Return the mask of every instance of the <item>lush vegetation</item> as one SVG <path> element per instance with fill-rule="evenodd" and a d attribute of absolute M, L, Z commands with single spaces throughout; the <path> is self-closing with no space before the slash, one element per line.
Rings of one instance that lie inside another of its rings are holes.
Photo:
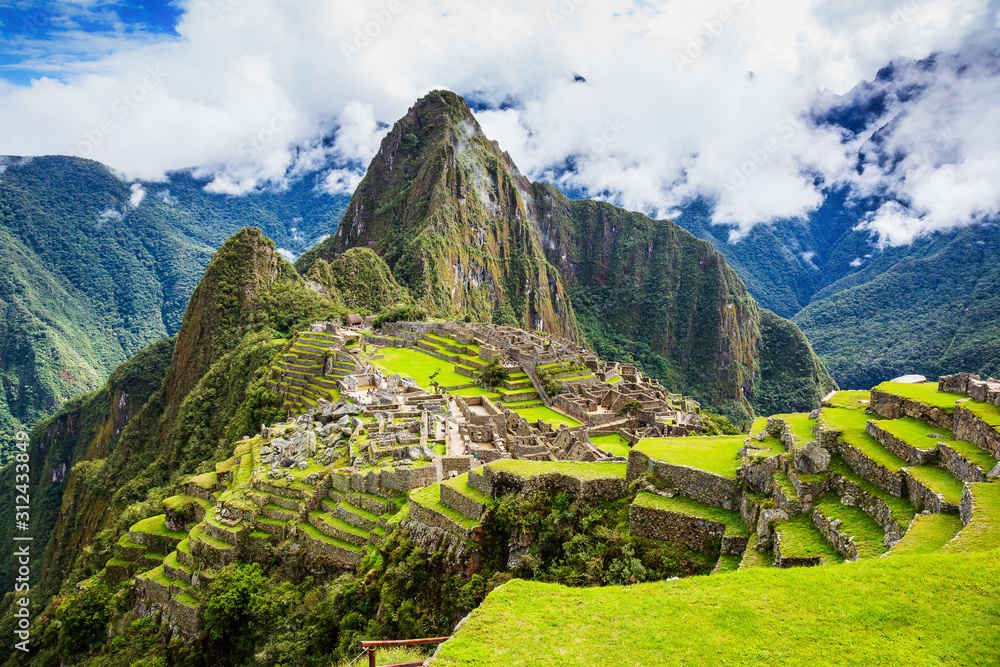
<path fill-rule="evenodd" d="M 344 196 L 316 195 L 312 176 L 285 191 L 252 193 L 242 197 L 209 194 L 204 183 L 186 174 L 173 174 L 164 182 L 136 184 L 132 189 L 100 163 L 71 157 L 50 156 L 6 161 L 0 185 L 0 306 L 5 314 L 0 346 L 0 440 L 6 446 L 15 428 L 29 428 L 73 397 L 101 387 L 118 364 L 159 338 L 176 334 L 191 294 L 205 270 L 214 250 L 243 226 L 258 226 L 290 252 L 302 252 L 321 235 L 332 233 L 347 202 Z M 145 192 L 137 206 L 132 203 L 140 193 Z"/>

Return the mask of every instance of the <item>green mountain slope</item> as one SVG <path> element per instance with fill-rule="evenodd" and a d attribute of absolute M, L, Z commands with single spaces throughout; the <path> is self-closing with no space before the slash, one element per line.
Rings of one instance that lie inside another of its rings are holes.
<path fill-rule="evenodd" d="M 346 203 L 345 198 L 316 194 L 309 178 L 285 192 L 256 193 L 238 198 L 205 193 L 205 182 L 177 173 L 164 183 L 142 183 L 131 188 L 101 164 L 76 158 L 51 156 L 27 159 L 7 158 L 0 180 L 0 432 L 8 435 L 16 428 L 29 427 L 70 398 L 103 385 L 112 369 L 153 340 L 178 333 L 185 307 L 214 250 L 244 225 L 258 225 L 282 247 L 299 254 L 323 235 L 332 232 Z"/>
<path fill-rule="evenodd" d="M 795 318 L 841 385 L 851 387 L 871 386 L 891 377 L 914 372 L 932 377 L 964 370 L 988 376 L 1000 374 L 1000 278 L 997 261 L 1000 256 L 1000 243 L 991 227 L 973 227 L 926 241 L 908 249 L 910 255 L 880 262 L 855 275 L 844 278 L 818 294 L 816 301 L 802 310 Z"/>
<path fill-rule="evenodd" d="M 779 354 L 775 341 L 763 334 L 777 329 L 760 325 L 764 315 L 738 276 L 712 247 L 670 221 L 658 221 L 599 201 L 572 201 L 550 185 L 528 182 L 498 145 L 485 137 L 464 100 L 448 91 L 436 91 L 419 100 L 389 133 L 354 196 L 336 234 L 300 258 L 295 266 L 305 275 L 319 259 L 330 261 L 352 248 L 367 247 L 384 257 L 394 276 L 432 313 L 452 317 L 470 313 L 486 322 L 501 317 L 509 304 L 517 324 L 572 337 L 582 336 L 603 356 L 634 362 L 673 390 L 686 393 L 743 421 L 758 405 L 772 407 L 784 400 L 789 410 L 812 408 L 834 384 L 807 344 L 794 346 L 791 360 L 777 373 L 761 357 Z M 755 394 L 762 381 L 770 382 L 768 398 L 758 401 Z"/>
<path fill-rule="evenodd" d="M 336 305 L 310 290 L 259 229 L 247 228 L 230 238 L 215 254 L 192 297 L 176 339 L 157 342 L 116 371 L 104 389 L 76 399 L 32 431 L 29 453 L 41 509 L 32 516 L 31 530 L 36 537 L 32 566 L 37 569 L 35 604 L 58 592 L 62 580 L 99 568 L 109 558 L 122 526 L 141 518 L 150 488 L 170 488 L 204 461 L 211 461 L 219 448 L 275 419 L 281 401 L 263 386 L 270 362 L 286 343 L 287 335 L 335 312 Z M 6 508 L 13 508 L 13 466 L 4 467 L 0 498 Z M 13 541 L 4 539 L 0 555 L 9 563 Z M 12 521 L 6 521 L 0 532 L 12 531 Z"/>

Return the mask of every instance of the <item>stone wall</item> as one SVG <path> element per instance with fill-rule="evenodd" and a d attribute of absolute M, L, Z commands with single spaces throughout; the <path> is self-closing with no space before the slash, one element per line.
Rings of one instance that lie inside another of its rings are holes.
<path fill-rule="evenodd" d="M 905 482 L 902 474 L 898 471 L 891 470 L 876 463 L 862 452 L 844 442 L 840 442 L 839 447 L 841 454 L 852 470 L 865 479 L 894 496 L 902 498 L 905 491 Z"/>
<path fill-rule="evenodd" d="M 960 503 L 959 514 L 964 526 L 966 526 L 972 521 L 974 510 L 974 498 L 970 487 L 967 483 L 964 488 Z"/>
<path fill-rule="evenodd" d="M 736 510 L 740 507 L 741 491 L 737 481 L 723 476 L 691 467 L 656 461 L 633 449 L 629 454 L 627 468 L 627 481 L 630 483 L 645 473 L 653 473 L 666 488 L 672 488 L 682 495 L 691 499 L 728 510 Z"/>
<path fill-rule="evenodd" d="M 726 526 L 723 524 L 675 512 L 632 504 L 629 511 L 629 534 L 671 543 L 681 543 L 696 551 L 712 553 L 721 549 Z"/>
<path fill-rule="evenodd" d="M 943 464 L 955 477 L 965 482 L 987 482 L 987 472 L 964 457 L 945 443 L 938 443 L 939 450 Z"/>
<path fill-rule="evenodd" d="M 896 419 L 906 416 L 920 419 L 938 428 L 952 431 L 953 425 L 953 417 L 936 407 L 931 407 L 910 399 L 873 389 L 870 398 L 870 410 L 884 419 Z"/>
<path fill-rule="evenodd" d="M 411 522 L 417 522 L 449 532 L 463 539 L 471 540 L 480 527 L 467 528 L 457 523 L 447 516 L 432 509 L 422 505 L 411 498 L 409 502 L 409 518 Z"/>
<path fill-rule="evenodd" d="M 831 474 L 832 486 L 840 497 L 843 504 L 857 507 L 873 518 L 884 531 L 894 533 L 901 536 L 906 532 L 908 526 L 899 522 L 893 515 L 890 507 L 878 497 L 866 491 L 853 482 L 839 475 Z"/>
<path fill-rule="evenodd" d="M 496 471 L 492 468 L 486 466 L 482 470 L 493 492 L 493 498 L 509 492 L 516 492 L 526 494 L 535 491 L 564 491 L 583 501 L 590 502 L 616 500 L 625 497 L 628 493 L 628 484 L 625 479 L 611 476 L 604 478 L 585 480 L 559 473 L 549 473 L 526 478 L 506 471 Z"/>
<path fill-rule="evenodd" d="M 956 438 L 969 441 L 983 449 L 994 457 L 1000 459 L 1000 434 L 986 422 L 982 420 L 960 402 L 956 407 L 954 419 L 954 433 Z"/>
<path fill-rule="evenodd" d="M 926 465 L 938 459 L 937 442 L 929 438 L 926 443 L 934 446 L 929 448 L 917 448 L 902 440 L 880 427 L 872 420 L 867 420 L 866 433 L 892 453 L 907 461 L 911 465 Z"/>
<path fill-rule="evenodd" d="M 819 530 L 828 543 L 832 545 L 836 551 L 848 561 L 856 561 L 858 557 L 857 549 L 853 538 L 839 531 L 839 527 L 843 524 L 840 520 L 831 520 L 821 513 L 819 509 L 814 509 L 812 516 L 813 523 Z"/>
<path fill-rule="evenodd" d="M 946 501 L 943 497 L 930 489 L 910 474 L 907 469 L 903 469 L 902 473 L 905 480 L 910 503 L 919 511 L 927 510 L 933 513 L 958 513 L 959 507 Z"/>
<path fill-rule="evenodd" d="M 486 508 L 485 503 L 480 503 L 444 484 L 440 484 L 440 494 L 441 502 L 453 508 L 468 517 L 478 521 L 481 517 Z"/>

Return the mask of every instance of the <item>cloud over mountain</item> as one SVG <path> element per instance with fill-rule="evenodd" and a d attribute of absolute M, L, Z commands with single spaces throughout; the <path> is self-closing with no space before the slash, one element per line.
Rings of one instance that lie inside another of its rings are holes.
<path fill-rule="evenodd" d="M 70 153 L 102 160 L 131 177 L 158 178 L 168 170 L 196 166 L 215 192 L 240 194 L 266 183 L 281 185 L 307 170 L 323 171 L 322 190 L 348 193 L 358 181 L 390 122 L 430 88 L 447 87 L 469 98 L 482 125 L 530 176 L 663 217 L 696 196 L 715 202 L 714 220 L 733 225 L 737 235 L 762 222 L 805 215 L 821 203 L 825 186 L 849 182 L 859 196 L 881 195 L 887 202 L 864 223 L 882 243 L 905 243 L 916 234 L 987 218 L 1000 208 L 996 177 L 1000 156 L 995 120 L 1000 94 L 994 50 L 997 18 L 997 3 L 978 0 L 920 0 L 864 2 L 730 0 L 647 2 L 565 0 L 549 2 L 470 3 L 453 0 L 282 3 L 275 0 L 185 0 L 172 34 L 128 30 L 89 32 L 52 4 L 52 23 L 67 23 L 60 43 L 72 43 L 73 58 L 52 58 L 52 33 L 6 30 L 4 45 L 37 75 L 29 84 L 0 81 L 0 125 L 17 130 L 0 135 L 0 152 L 14 154 Z M 900 64 L 889 86 L 893 97 L 857 127 L 823 119 L 825 108 L 860 100 L 860 88 L 891 60 Z M 912 64 L 935 53 L 941 53 L 932 66 Z"/>

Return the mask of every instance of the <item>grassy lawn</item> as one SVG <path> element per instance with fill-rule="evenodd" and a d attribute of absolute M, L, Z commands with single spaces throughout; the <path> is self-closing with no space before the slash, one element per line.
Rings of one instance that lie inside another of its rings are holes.
<path fill-rule="evenodd" d="M 808 413 L 795 413 L 791 414 L 776 415 L 776 417 L 784 420 L 792 432 L 799 447 L 804 445 L 808 442 L 816 439 L 811 430 L 816 424 L 818 420 L 810 419 Z"/>
<path fill-rule="evenodd" d="M 899 419 L 885 420 L 877 419 L 873 420 L 878 427 L 914 447 L 920 449 L 936 449 L 936 442 L 944 442 L 949 445 L 955 440 L 951 431 L 933 427 L 921 420 L 909 417 L 904 417 Z"/>
<path fill-rule="evenodd" d="M 848 391 L 840 391 L 836 392 L 829 402 L 833 406 L 843 407 L 856 409 L 864 407 L 863 401 L 870 401 L 870 391 L 861 391 L 852 390 Z"/>
<path fill-rule="evenodd" d="M 890 554 L 925 554 L 934 552 L 949 542 L 963 527 L 961 520 L 957 514 L 921 514 L 916 516 L 903 537 L 891 550 Z"/>
<path fill-rule="evenodd" d="M 430 375 L 439 371 L 434 379 L 440 384 L 446 386 L 460 385 L 470 383 L 472 379 L 454 371 L 454 364 L 437 358 L 417 349 L 403 348 L 380 348 L 378 352 L 383 355 L 383 358 L 374 360 L 373 363 L 388 374 L 401 374 L 410 377 L 426 390 L 431 388 Z"/>
<path fill-rule="evenodd" d="M 956 478 L 946 469 L 931 465 L 915 466 L 906 469 L 914 478 L 936 493 L 943 495 L 946 501 L 955 505 L 960 503 L 964 485 L 961 481 Z"/>
<path fill-rule="evenodd" d="M 450 641 L 443 645 L 434 667 L 555 665 L 559 667 L 693 665 L 866 665 L 880 666 L 989 665 L 1000 652 L 1000 632 L 988 621 L 973 631 L 955 619 L 993 619 L 1000 594 L 1000 553 L 988 559 L 932 554 L 867 560 L 847 565 L 782 570 L 766 567 L 747 569 L 717 577 L 700 577 L 624 587 L 574 588 L 515 579 L 492 592 Z"/>
<path fill-rule="evenodd" d="M 839 531 L 853 537 L 858 553 L 859 559 L 880 556 L 889 549 L 884 544 L 884 531 L 875 520 L 858 507 L 841 505 L 839 497 L 835 494 L 828 493 L 815 503 L 814 507 L 820 511 L 825 517 L 831 520 L 840 519 L 843 523 Z"/>
<path fill-rule="evenodd" d="M 741 519 L 739 511 L 730 511 L 714 507 L 686 498 L 679 496 L 668 498 L 656 494 L 645 492 L 640 492 L 632 504 L 637 506 L 663 510 L 694 517 L 726 525 L 726 534 L 748 537 L 749 531 Z"/>
<path fill-rule="evenodd" d="M 552 425 L 557 427 L 562 424 L 571 427 L 582 426 L 581 422 L 562 414 L 543 405 L 541 407 L 516 409 L 514 410 L 530 422 L 534 422 L 540 419 Z"/>
<path fill-rule="evenodd" d="M 630 450 L 629 442 L 616 433 L 611 435 L 595 436 L 590 436 L 590 442 L 595 446 L 612 455 L 627 457 Z"/>
<path fill-rule="evenodd" d="M 969 485 L 973 495 L 974 505 L 973 517 L 969 524 L 964 527 L 957 537 L 941 550 L 948 552 L 980 552 L 994 550 L 1000 548 L 1000 484 L 995 483 L 977 483 Z M 1000 552 L 993 551 L 993 563 L 1000 561 Z"/>
<path fill-rule="evenodd" d="M 781 536 L 781 555 L 785 558 L 793 557 L 798 558 L 804 558 L 821 557 L 825 564 L 841 563 L 843 559 L 839 554 L 823 537 L 812 521 L 811 513 L 803 513 L 794 516 L 788 520 L 775 523 L 774 528 Z"/>
<path fill-rule="evenodd" d="M 168 529 L 165 523 L 165 515 L 161 514 L 156 516 L 145 519 L 131 526 L 130 530 L 134 532 L 166 536 L 181 539 L 187 537 L 186 531 L 172 531 Z"/>
<path fill-rule="evenodd" d="M 885 382 L 873 388 L 876 390 L 914 400 L 922 404 L 932 407 L 937 407 L 947 414 L 953 413 L 956 402 L 960 395 L 938 391 L 936 382 L 917 383 L 917 384 Z"/>
<path fill-rule="evenodd" d="M 647 438 L 638 442 L 633 449 L 642 453 L 655 460 L 697 468 L 732 478 L 736 478 L 736 469 L 739 463 L 737 452 L 743 446 L 746 436 L 707 437 Z"/>
<path fill-rule="evenodd" d="M 449 391 L 446 393 L 456 396 L 484 396 L 493 401 L 498 401 L 500 398 L 500 394 L 487 391 L 479 386 Z M 473 380 L 469 377 L 468 379 L 470 383 Z"/>
<path fill-rule="evenodd" d="M 859 450 L 874 461 L 890 470 L 897 471 L 907 466 L 907 462 L 891 453 L 866 433 L 865 429 L 869 416 L 860 411 L 842 408 L 824 408 L 819 419 L 829 427 L 842 432 L 841 440 Z"/>
<path fill-rule="evenodd" d="M 591 463 L 564 461 L 537 461 L 502 459 L 488 464 L 491 469 L 498 472 L 508 472 L 526 478 L 537 475 L 558 473 L 584 480 L 589 480 L 612 477 L 626 478 L 626 463 Z"/>

